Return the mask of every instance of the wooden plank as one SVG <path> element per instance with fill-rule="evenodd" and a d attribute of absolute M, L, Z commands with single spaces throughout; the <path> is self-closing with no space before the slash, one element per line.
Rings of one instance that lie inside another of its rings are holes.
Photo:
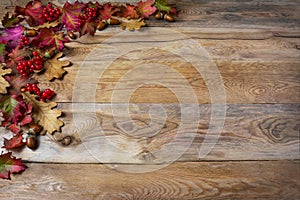
<path fill-rule="evenodd" d="M 173 1 L 181 11 L 176 23 L 168 23 L 160 21 L 152 20 L 149 23 L 150 26 L 159 26 L 170 27 L 177 26 L 181 27 L 183 26 L 221 28 L 227 27 L 228 28 L 252 28 L 256 29 L 258 28 L 271 30 L 274 34 L 278 34 L 284 36 L 299 35 L 299 15 L 298 11 L 300 6 L 299 2 L 286 0 L 287 1 L 270 1 L 266 2 L 248 1 L 244 2 L 238 1 L 201 1 Z M 15 5 L 19 5 L 24 6 L 26 2 L 31 0 L 18 0 L 14 1 L 8 0 L 3 0 L 1 6 L 0 14 L 1 16 L 8 10 L 12 10 L 12 8 L 6 6 Z M 62 0 L 53 0 L 53 2 L 57 4 L 66 2 Z M 128 0 L 125 2 L 136 2 L 136 1 Z M 44 3 L 48 1 L 43 0 Z"/>
<path fill-rule="evenodd" d="M 86 85 L 87 83 L 96 84 L 96 97 L 87 101 L 107 103 L 111 101 L 112 92 L 121 92 L 114 87 L 121 82 L 120 78 L 137 67 L 145 64 L 149 66 L 153 64 L 161 64 L 169 67 L 177 71 L 179 75 L 184 77 L 188 83 L 194 90 L 197 95 L 199 103 L 208 103 L 212 101 L 208 89 L 207 80 L 213 80 L 218 71 L 223 82 L 219 84 L 224 86 L 226 94 L 226 99 L 228 103 L 296 103 L 300 102 L 300 81 L 300 69 L 299 71 L 300 62 L 291 60 L 281 61 L 246 60 L 232 61 L 224 59 L 214 60 L 218 68 L 215 72 L 210 72 L 210 68 L 205 69 L 199 74 L 195 67 L 181 58 L 165 52 L 141 51 L 131 53 L 131 56 L 137 55 L 138 59 L 132 59 L 129 55 L 122 56 L 116 60 L 107 68 L 103 63 L 106 60 L 92 61 L 83 61 L 88 51 L 83 54 L 71 52 L 71 57 L 65 58 L 72 61 L 74 65 L 66 69 L 68 72 L 63 81 L 58 80 L 50 83 L 42 77 L 37 78 L 40 82 L 41 87 L 50 87 L 58 93 L 56 102 L 68 102 L 72 101 L 72 97 L 75 82 L 78 84 L 82 81 L 82 85 Z M 149 84 L 148 76 L 142 76 L 138 78 L 136 77 L 131 79 L 126 83 L 129 88 L 134 87 L 130 84 L 139 82 L 145 85 L 135 91 L 131 99 L 132 102 L 175 103 L 178 101 L 175 95 L 169 89 L 157 84 Z M 150 79 L 157 82 L 162 82 L 170 84 L 179 90 L 186 86 L 181 84 L 178 80 L 178 76 L 174 76 L 173 72 L 167 70 L 160 72 L 165 74 L 165 78 Z M 96 80 L 92 80 L 90 75 L 104 71 L 104 73 Z M 81 70 L 80 78 L 76 78 L 80 68 L 83 72 Z M 183 92 L 178 92 L 177 96 L 183 96 Z M 77 47 L 82 53 L 85 49 Z M 90 90 L 86 86 L 81 90 Z M 123 98 L 118 101 L 123 104 Z M 188 100 L 184 103 L 193 103 Z M 84 63 L 84 67 L 79 66 Z M 207 78 L 205 82 L 203 78 Z"/>
<path fill-rule="evenodd" d="M 29 168 L 21 175 L 12 175 L 12 181 L 0 180 L 1 199 L 63 199 L 67 200 L 80 199 L 132 199 L 143 199 L 152 200 L 176 199 L 180 200 L 191 199 L 300 199 L 300 165 L 299 161 L 286 161 L 282 162 L 272 161 L 263 161 L 259 162 L 199 162 L 175 163 L 161 170 L 153 172 L 140 174 L 129 174 L 115 170 L 125 166 L 115 165 L 111 169 L 103 165 L 91 164 L 87 164 L 83 165 L 77 164 L 70 165 L 66 164 L 27 164 Z"/>
<path fill-rule="evenodd" d="M 199 155 L 199 151 L 211 151 L 208 155 L 200 160 L 266 160 L 299 159 L 300 143 L 299 137 L 300 117 L 300 104 L 263 104 L 227 105 L 227 112 L 223 129 L 219 136 L 219 140 L 212 148 L 203 144 L 211 144 L 204 138 L 208 138 L 209 123 L 222 122 L 222 118 L 218 117 L 211 121 L 211 105 L 199 105 L 200 114 L 198 130 L 195 135 L 193 129 L 198 118 L 195 112 L 190 112 L 190 122 L 182 122 L 182 112 L 178 104 L 163 104 L 167 116 L 165 122 L 161 116 L 152 116 L 153 122 L 150 127 L 151 132 L 147 126 L 151 121 L 148 114 L 151 104 L 135 104 L 130 106 L 130 113 L 132 118 L 140 127 L 133 126 L 121 110 L 113 114 L 109 104 L 95 104 L 95 114 L 93 106 L 82 103 L 73 105 L 61 102 L 58 107 L 66 114 L 62 119 L 65 123 L 61 134 L 58 133 L 51 137 L 42 136 L 39 147 L 35 152 L 27 148 L 13 153 L 18 156 L 28 161 L 41 162 L 86 163 L 95 163 L 99 162 L 106 163 L 160 163 L 171 162 L 175 160 L 186 161 L 199 161 Z M 72 135 L 74 139 L 70 146 L 64 147 L 58 141 L 67 135 Z M 180 125 L 185 127 L 182 135 L 178 137 L 178 132 Z M 11 134 L 7 130 L 3 137 L 9 138 Z M 115 104 L 119 108 L 127 105 Z M 194 110 L 196 106 L 190 105 L 190 109 Z M 161 117 L 161 120 L 155 121 L 155 117 Z M 159 130 L 154 135 L 153 130 Z M 121 158 L 120 153 L 125 153 Z M 99 125 L 104 134 L 100 131 Z"/>

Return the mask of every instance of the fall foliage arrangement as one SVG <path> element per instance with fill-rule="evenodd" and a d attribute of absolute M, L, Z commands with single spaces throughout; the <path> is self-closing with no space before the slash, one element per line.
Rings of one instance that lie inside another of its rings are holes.
<path fill-rule="evenodd" d="M 120 25 L 121 29 L 136 30 L 146 25 L 144 21 L 148 19 L 153 15 L 156 19 L 172 22 L 177 14 L 176 8 L 165 0 L 152 0 L 140 1 L 134 5 L 125 3 L 84 3 L 77 1 L 73 3 L 66 2 L 62 7 L 50 3 L 43 5 L 40 0 L 35 0 L 30 2 L 24 7 L 16 6 L 13 14 L 6 13 L 2 21 L 2 28 L 0 32 L 0 125 L 11 131 L 13 136 L 9 139 L 3 138 L 4 147 L 8 152 L 1 152 L 0 157 L 0 178 L 10 179 L 10 173 L 16 173 L 24 171 L 26 167 L 21 160 L 15 158 L 10 150 L 26 146 L 32 149 L 37 148 L 37 136 L 49 133 L 60 132 L 63 123 L 59 118 L 63 112 L 54 108 L 58 105 L 53 100 L 56 94 L 51 88 L 40 88 L 38 80 L 45 79 L 52 82 L 56 79 L 62 79 L 66 71 L 63 68 L 70 65 L 70 61 L 63 61 L 59 60 L 63 55 L 62 51 L 64 47 L 65 43 L 87 34 L 94 35 L 96 30 L 100 31 L 111 25 Z"/>

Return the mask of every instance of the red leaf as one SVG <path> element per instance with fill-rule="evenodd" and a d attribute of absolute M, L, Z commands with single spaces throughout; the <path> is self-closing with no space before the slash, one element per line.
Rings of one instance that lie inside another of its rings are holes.
<path fill-rule="evenodd" d="M 7 152 L 9 153 L 1 154 L 0 157 L 0 178 L 6 179 L 10 179 L 10 174 L 13 173 L 18 173 L 23 171 L 27 168 L 26 167 L 22 162 L 21 159 L 17 159 L 14 157 L 13 157 L 11 152 Z"/>
<path fill-rule="evenodd" d="M 116 12 L 120 11 L 120 9 L 112 6 L 110 3 L 106 3 L 102 6 L 104 7 L 100 10 L 101 20 L 107 20 L 111 18 Z"/>
<path fill-rule="evenodd" d="M 65 24 L 67 30 L 74 31 L 75 31 L 79 30 L 80 26 L 80 21 L 79 16 L 81 12 L 85 6 L 86 5 L 77 1 L 73 4 L 71 4 L 68 2 L 65 3 L 62 9 L 62 23 Z"/>
<path fill-rule="evenodd" d="M 23 26 L 18 26 L 16 27 L 11 28 L 7 28 L 3 31 L 5 32 L 4 35 L 0 36 L 0 41 L 4 41 L 7 42 L 7 46 L 12 49 L 19 45 L 21 36 L 22 36 L 24 30 Z"/>
<path fill-rule="evenodd" d="M 144 2 L 141 1 L 137 3 L 136 7 L 138 11 L 143 17 L 148 18 L 150 17 L 148 16 L 152 14 L 156 11 L 156 7 L 154 6 L 153 5 L 153 0 L 148 0 Z"/>
<path fill-rule="evenodd" d="M 27 22 L 30 26 L 36 26 L 45 23 L 46 19 L 40 16 L 40 15 L 42 12 L 44 7 L 40 1 L 41 0 L 35 0 L 28 3 L 25 8 L 17 6 L 16 5 L 15 12 L 16 14 L 24 16 Z"/>
<path fill-rule="evenodd" d="M 24 49 L 17 49 L 19 48 L 14 49 L 9 55 L 8 54 L 9 58 L 10 59 L 6 60 L 6 67 L 11 68 L 12 68 L 16 67 L 17 63 L 23 60 L 24 60 L 25 57 L 29 56 L 29 52 Z"/>
<path fill-rule="evenodd" d="M 80 32 L 80 36 L 85 35 L 87 33 L 91 34 L 89 35 L 94 35 L 96 30 L 97 23 L 92 21 L 86 21 L 81 28 Z"/>
<path fill-rule="evenodd" d="M 130 17 L 131 19 L 135 19 L 139 18 L 139 17 L 135 9 L 135 6 L 131 5 L 126 5 L 126 7 L 124 7 L 123 12 L 122 10 L 121 17 L 128 18 L 126 17 Z"/>
<path fill-rule="evenodd" d="M 4 139 L 4 146 L 1 148 L 12 149 L 17 148 L 25 145 L 27 143 L 23 142 L 23 135 L 21 134 L 17 134 L 15 135 L 10 139 L 9 140 L 5 138 Z"/>
<path fill-rule="evenodd" d="M 31 44 L 40 48 L 49 47 L 49 48 L 54 47 L 61 51 L 62 51 L 63 47 L 64 47 L 64 43 L 69 41 L 68 39 L 64 37 L 62 32 L 57 32 L 56 34 L 53 30 L 46 28 L 41 28 L 40 31 L 39 35 L 31 42 Z"/>

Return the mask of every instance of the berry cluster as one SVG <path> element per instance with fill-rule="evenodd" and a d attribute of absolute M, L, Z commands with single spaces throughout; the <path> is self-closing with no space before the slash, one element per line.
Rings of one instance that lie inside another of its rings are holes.
<path fill-rule="evenodd" d="M 82 12 L 84 13 L 80 14 L 79 18 L 81 21 L 82 22 L 94 19 L 96 16 L 97 18 L 97 7 L 93 7 L 93 8 L 88 7 Z"/>
<path fill-rule="evenodd" d="M 33 58 L 30 60 L 26 60 L 18 63 L 17 68 L 18 72 L 23 76 L 27 76 L 34 72 L 34 70 L 41 70 L 43 68 L 43 64 L 44 60 L 39 54 L 39 53 L 34 51 L 33 54 Z"/>
<path fill-rule="evenodd" d="M 45 102 L 46 100 L 50 100 L 55 96 L 55 92 L 54 91 L 50 89 L 45 89 L 42 93 L 41 91 L 39 87 L 38 87 L 36 83 L 31 84 L 27 82 L 26 87 L 21 88 L 21 92 L 25 92 L 27 91 L 31 93 L 36 94 L 38 97 L 39 95 L 40 100 Z"/>
<path fill-rule="evenodd" d="M 44 18 L 45 19 L 49 22 L 52 22 L 58 19 L 61 14 L 61 12 L 59 8 L 54 8 L 52 3 L 48 3 L 46 7 L 43 8 L 42 14 L 39 15 L 40 18 Z"/>
<path fill-rule="evenodd" d="M 19 48 L 23 48 L 25 46 L 29 44 L 29 38 L 24 35 L 22 35 L 20 39 L 20 41 Z"/>

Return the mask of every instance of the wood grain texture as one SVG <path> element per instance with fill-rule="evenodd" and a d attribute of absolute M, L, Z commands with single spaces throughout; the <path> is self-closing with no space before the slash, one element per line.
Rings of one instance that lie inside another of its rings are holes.
<path fill-rule="evenodd" d="M 130 106 L 130 114 L 134 124 L 120 111 L 113 115 L 110 104 L 96 104 L 94 113 L 93 105 L 81 103 L 74 105 L 64 103 L 57 106 L 66 114 L 62 119 L 65 124 L 62 130 L 62 134 L 58 133 L 50 137 L 42 136 L 39 148 L 35 151 L 26 148 L 21 151 L 13 152 L 18 156 L 26 160 L 36 162 L 88 163 L 97 163 L 99 160 L 104 163 L 135 163 L 146 164 L 171 162 L 175 159 L 181 161 L 220 160 L 272 160 L 299 159 L 300 108 L 298 104 L 279 104 L 227 105 L 227 112 L 224 127 L 220 134 L 219 139 L 209 154 L 204 158 L 199 158 L 199 150 L 205 150 L 211 148 L 203 145 L 204 140 L 208 135 L 209 123 L 220 122 L 221 118 L 210 119 L 211 115 L 211 108 L 209 104 L 199 106 L 200 114 L 198 132 L 193 132 L 194 122 L 198 120 L 196 113 L 191 112 L 191 122 L 182 122 L 180 106 L 175 104 L 165 104 L 163 108 L 167 115 L 166 120 L 155 121 L 156 115 L 152 116 L 153 124 L 148 113 L 153 104 L 134 104 Z M 64 147 L 54 140 L 60 140 L 67 135 L 71 135 L 75 138 L 70 146 Z M 179 127 L 186 125 L 182 136 L 178 136 Z M 176 145 L 169 150 L 164 148 L 166 144 Z M 180 157 L 176 158 L 177 153 L 183 153 Z M 195 105 L 189 105 L 190 109 L 194 109 Z M 120 151 L 124 153 L 123 157 L 119 156 Z M 126 104 L 117 104 L 120 108 Z M 159 130 L 154 135 L 153 130 Z M 10 133 L 6 132 L 9 139 Z"/>
<path fill-rule="evenodd" d="M 129 174 L 115 170 L 126 166 L 114 165 L 109 168 L 106 166 L 98 164 L 86 164 L 82 165 L 76 164 L 71 165 L 65 164 L 27 164 L 29 168 L 21 175 L 13 175 L 11 182 L 0 180 L 0 185 L 1 199 L 47 199 L 64 199 L 68 200 L 79 199 L 85 199 L 122 200 L 126 199 L 131 200 L 139 200 L 143 199 L 147 200 L 188 199 L 274 199 L 296 199 L 300 198 L 300 194 L 299 190 L 300 186 L 300 165 L 299 161 L 288 161 L 284 162 L 272 161 L 262 161 L 260 162 L 225 162 L 175 163 L 161 170 L 144 174 Z"/>

